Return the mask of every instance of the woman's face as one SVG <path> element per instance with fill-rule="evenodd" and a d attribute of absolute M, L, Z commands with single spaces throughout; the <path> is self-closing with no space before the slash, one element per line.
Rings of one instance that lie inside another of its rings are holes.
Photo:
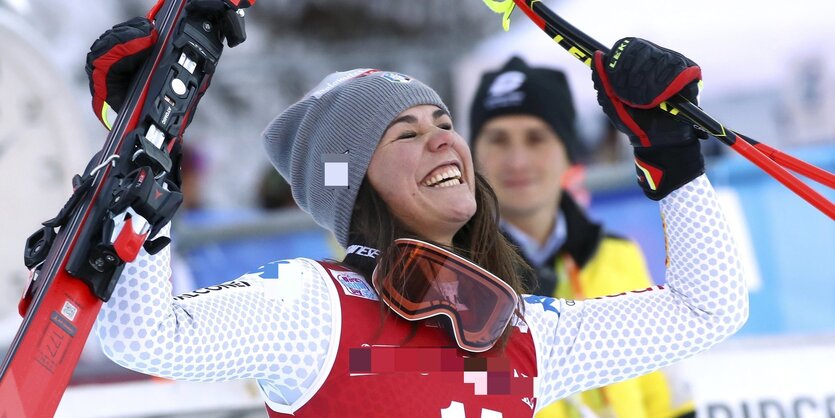
<path fill-rule="evenodd" d="M 460 135 L 455 132 L 449 114 L 435 105 L 419 105 L 406 110 L 397 116 L 387 128 L 372 157 L 367 174 L 370 183 L 389 207 L 395 217 L 412 231 L 422 238 L 449 245 L 456 232 L 472 217 L 476 210 L 474 171 L 469 147 Z"/>

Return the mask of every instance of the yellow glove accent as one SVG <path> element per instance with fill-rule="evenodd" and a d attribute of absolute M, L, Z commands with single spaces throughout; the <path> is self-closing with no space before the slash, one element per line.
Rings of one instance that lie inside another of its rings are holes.
<path fill-rule="evenodd" d="M 112 130 L 112 122 L 110 122 L 109 118 L 109 114 L 112 110 L 109 104 L 105 101 L 103 104 L 100 115 L 100 118 L 103 123 L 108 130 L 108 131 Z"/>
<path fill-rule="evenodd" d="M 486 6 L 494 12 L 498 14 L 503 14 L 502 25 L 504 31 L 509 31 L 510 23 L 510 16 L 516 6 L 513 0 L 483 0 Z"/>

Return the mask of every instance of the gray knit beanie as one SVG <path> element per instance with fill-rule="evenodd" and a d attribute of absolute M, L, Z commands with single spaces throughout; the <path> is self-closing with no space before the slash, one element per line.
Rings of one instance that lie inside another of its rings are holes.
<path fill-rule="evenodd" d="M 349 71 L 333 73 L 327 77 L 301 99 L 278 116 L 268 125 L 263 134 L 264 144 L 269 160 L 291 186 L 293 197 L 301 208 L 310 214 L 318 224 L 333 232 L 341 245 L 347 248 L 351 217 L 356 198 L 373 153 L 386 128 L 397 115 L 414 106 L 428 104 L 447 110 L 446 106 L 435 91 L 417 80 L 399 73 L 367 69 L 357 69 Z M 347 183 L 334 185 L 332 174 L 326 179 L 326 162 L 347 162 Z"/>

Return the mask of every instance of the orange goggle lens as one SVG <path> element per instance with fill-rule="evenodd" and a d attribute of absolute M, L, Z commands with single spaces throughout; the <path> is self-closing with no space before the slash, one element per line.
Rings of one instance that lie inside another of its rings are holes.
<path fill-rule="evenodd" d="M 488 351 L 502 335 L 517 307 L 518 295 L 507 283 L 475 264 L 442 248 L 422 241 L 410 239 L 397 239 L 395 243 L 395 261 L 389 272 L 381 272 L 379 266 L 373 271 L 372 282 L 379 295 L 388 306 L 405 319 L 412 321 L 443 315 L 450 318 L 457 345 L 463 349 L 473 352 Z"/>

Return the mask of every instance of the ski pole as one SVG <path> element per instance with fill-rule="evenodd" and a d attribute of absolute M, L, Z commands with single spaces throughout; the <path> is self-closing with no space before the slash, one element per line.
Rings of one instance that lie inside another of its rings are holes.
<path fill-rule="evenodd" d="M 790 173 L 784 166 L 830 188 L 835 188 L 835 175 L 727 128 L 696 105 L 678 95 L 667 102 L 660 103 L 659 108 L 673 117 L 683 119 L 714 137 L 756 165 L 826 215 L 835 220 L 835 204 Z M 501 1 L 483 0 L 488 7 L 495 12 L 504 14 L 504 21 L 508 22 L 514 6 L 518 6 L 531 20 L 560 46 L 587 66 L 591 67 L 593 54 L 597 51 L 608 53 L 609 49 L 571 24 L 547 7 L 539 0 L 505 0 Z"/>

